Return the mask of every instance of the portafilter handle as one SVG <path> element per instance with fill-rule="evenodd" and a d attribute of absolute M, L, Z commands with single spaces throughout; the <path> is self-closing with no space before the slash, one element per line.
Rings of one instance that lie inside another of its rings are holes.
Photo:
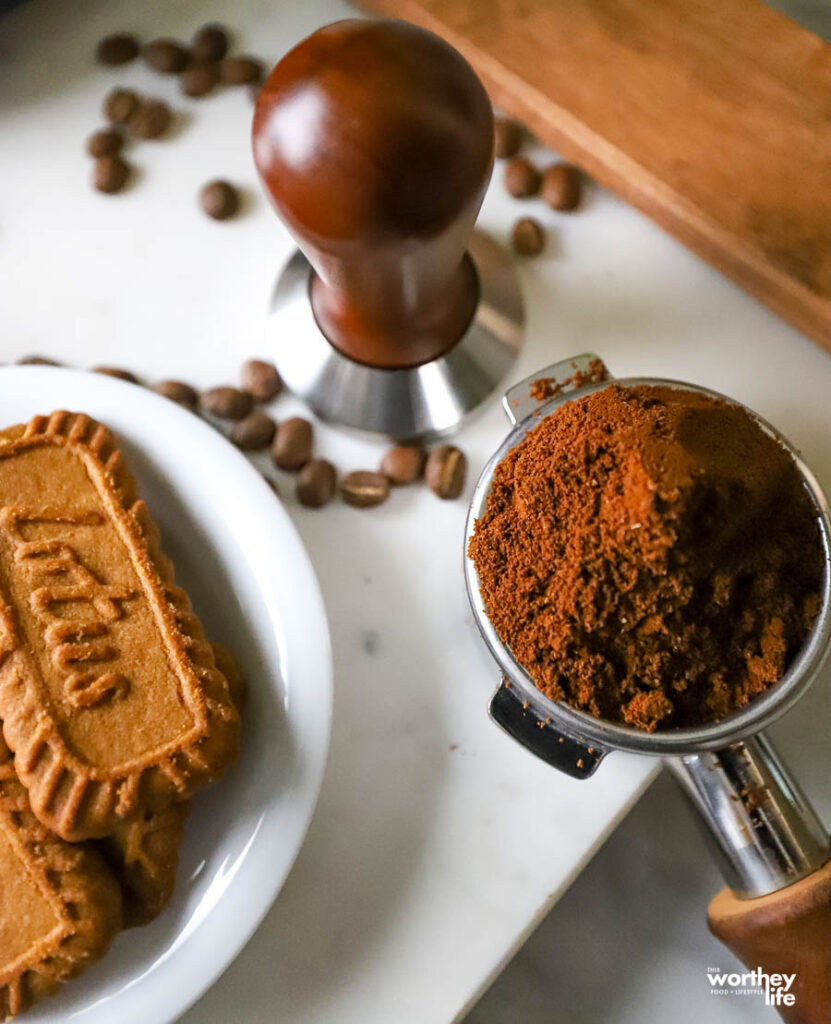
<path fill-rule="evenodd" d="M 759 968 L 767 974 L 795 974 L 790 988 L 773 997 L 779 1014 L 791 1024 L 831 1024 L 831 851 L 826 829 L 768 740 L 761 734 L 724 749 L 665 759 L 704 821 L 728 886 L 713 899 L 708 910 L 708 927 L 752 970 Z"/>

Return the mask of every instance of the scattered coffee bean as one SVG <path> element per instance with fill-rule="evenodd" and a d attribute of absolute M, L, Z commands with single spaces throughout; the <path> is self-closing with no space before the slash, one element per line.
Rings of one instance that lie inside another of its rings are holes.
<path fill-rule="evenodd" d="M 86 148 L 88 155 L 97 158 L 104 156 L 113 155 L 121 151 L 124 141 L 122 135 L 114 129 L 102 129 L 95 132 L 87 139 Z"/>
<path fill-rule="evenodd" d="M 198 403 L 198 394 L 194 388 L 183 382 L 175 380 L 163 380 L 152 385 L 152 390 L 158 394 L 190 410 L 195 410 Z"/>
<path fill-rule="evenodd" d="M 17 360 L 17 365 L 33 365 L 56 366 L 62 365 L 57 361 L 48 357 L 37 355 L 26 355 Z"/>
<path fill-rule="evenodd" d="M 199 200 L 202 210 L 211 218 L 217 220 L 229 219 L 239 211 L 239 192 L 231 185 L 227 181 L 215 180 L 204 185 L 199 194 Z"/>
<path fill-rule="evenodd" d="M 132 89 L 116 88 L 109 91 L 104 99 L 103 112 L 107 120 L 114 124 L 125 124 L 139 107 L 139 97 Z"/>
<path fill-rule="evenodd" d="M 301 417 L 293 417 L 278 424 L 271 452 L 274 464 L 279 468 L 290 471 L 300 470 L 312 458 L 313 438 L 313 431 L 312 424 L 307 420 Z"/>
<path fill-rule="evenodd" d="M 103 375 L 109 376 L 124 381 L 135 384 L 140 384 L 139 380 L 133 373 L 128 370 L 121 368 L 103 365 L 99 365 L 92 368 L 92 372 Z"/>
<path fill-rule="evenodd" d="M 368 508 L 381 504 L 387 499 L 390 489 L 390 483 L 386 476 L 382 473 L 367 471 L 353 471 L 342 477 L 340 483 L 340 491 L 342 499 L 349 505 L 360 508 Z"/>
<path fill-rule="evenodd" d="M 518 219 L 512 230 L 512 240 L 515 251 L 521 256 L 535 256 L 542 252 L 545 245 L 545 231 L 536 219 L 526 217 Z"/>
<path fill-rule="evenodd" d="M 170 126 L 172 119 L 171 110 L 165 102 L 155 99 L 151 99 L 142 102 L 138 108 L 129 119 L 129 129 L 138 137 L 144 139 L 155 139 L 162 135 Z"/>
<path fill-rule="evenodd" d="M 319 508 L 328 504 L 334 496 L 337 482 L 337 474 L 334 466 L 326 460 L 320 459 L 313 459 L 300 469 L 296 482 L 296 496 L 301 505 L 312 508 Z"/>
<path fill-rule="evenodd" d="M 129 166 L 119 154 L 99 157 L 94 163 L 92 180 L 93 186 L 96 190 L 106 194 L 113 194 L 119 192 L 124 186 L 129 178 L 130 170 Z"/>
<path fill-rule="evenodd" d="M 220 77 L 223 83 L 230 85 L 242 85 L 258 81 L 262 78 L 263 70 L 261 62 L 255 58 L 244 56 L 239 57 L 227 57 L 220 62 Z"/>
<path fill-rule="evenodd" d="M 411 446 L 396 446 L 387 451 L 382 459 L 379 469 L 390 481 L 394 485 L 401 486 L 411 484 L 422 476 L 426 459 L 426 453 L 421 447 L 413 445 Z"/>
<path fill-rule="evenodd" d="M 183 72 L 180 78 L 182 92 L 193 98 L 203 97 L 210 93 L 219 80 L 218 66 L 214 63 L 204 63 L 193 65 Z"/>
<path fill-rule="evenodd" d="M 154 70 L 163 74 L 178 74 L 187 66 L 189 55 L 187 48 L 177 41 L 170 39 L 156 39 L 145 45 L 142 50 L 142 55 L 146 64 Z"/>
<path fill-rule="evenodd" d="M 494 122 L 494 150 L 496 158 L 509 158 L 515 156 L 521 147 L 523 131 L 521 125 L 513 119 L 497 117 Z"/>
<path fill-rule="evenodd" d="M 104 65 L 117 66 L 127 63 L 135 58 L 139 52 L 139 45 L 135 36 L 127 33 L 115 33 L 101 39 L 96 48 L 96 56 L 98 61 Z"/>
<path fill-rule="evenodd" d="M 271 417 L 261 410 L 255 410 L 235 424 L 231 436 L 233 443 L 243 450 L 255 451 L 267 448 L 274 438 L 276 426 Z"/>
<path fill-rule="evenodd" d="M 274 399 L 283 389 L 283 382 L 276 368 L 272 363 L 256 359 L 246 361 L 241 370 L 241 383 L 242 389 L 248 392 L 256 402 L 265 403 Z"/>
<path fill-rule="evenodd" d="M 221 26 L 217 24 L 207 24 L 196 32 L 191 42 L 191 55 L 193 60 L 198 63 L 205 63 L 221 61 L 226 55 L 229 47 L 229 37 L 227 31 Z"/>
<path fill-rule="evenodd" d="M 200 402 L 201 408 L 217 417 L 236 421 L 241 420 L 251 412 L 253 402 L 250 395 L 231 386 L 219 386 L 203 392 L 200 396 Z"/>
<path fill-rule="evenodd" d="M 540 187 L 541 177 L 537 168 L 527 159 L 523 157 L 516 157 L 506 165 L 504 179 L 506 189 L 513 198 L 528 198 L 536 195 Z"/>
<path fill-rule="evenodd" d="M 563 211 L 571 211 L 577 208 L 580 202 L 581 194 L 581 175 L 578 167 L 565 163 L 558 163 L 547 168 L 542 175 L 541 196 L 544 202 L 554 210 Z"/>
<path fill-rule="evenodd" d="M 444 445 L 433 450 L 428 457 L 425 469 L 425 477 L 428 487 L 439 497 L 443 499 L 455 499 L 459 497 L 464 487 L 466 475 L 467 461 L 465 456 L 456 446 Z"/>

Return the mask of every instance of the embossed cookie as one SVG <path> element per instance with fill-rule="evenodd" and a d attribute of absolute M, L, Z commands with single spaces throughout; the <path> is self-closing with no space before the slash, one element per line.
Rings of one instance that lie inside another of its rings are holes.
<path fill-rule="evenodd" d="M 84 415 L 60 411 L 0 433 L 0 717 L 34 813 L 48 827 L 69 841 L 106 836 L 146 810 L 158 810 L 189 797 L 197 787 L 217 777 L 238 751 L 239 721 L 227 684 L 185 593 L 174 585 L 171 562 L 161 553 L 157 531 L 108 429 Z"/>
<path fill-rule="evenodd" d="M 179 848 L 191 802 L 186 801 L 159 811 L 148 811 L 135 820 L 120 825 L 114 834 L 99 841 L 98 847 L 120 884 L 124 903 L 124 928 L 148 924 L 166 907 L 173 893 L 178 864 Z"/>
<path fill-rule="evenodd" d="M 61 982 L 74 976 L 103 955 L 121 924 L 121 895 L 116 881 L 100 857 L 88 846 L 71 846 L 47 830 L 32 814 L 26 791 L 17 778 L 7 748 L 0 742 L 0 835 L 0 1019 L 7 1020 L 26 1009 L 35 999 L 53 994 Z"/>
<path fill-rule="evenodd" d="M 211 646 L 214 654 L 216 666 L 225 676 L 228 683 L 230 694 L 234 704 L 239 712 L 244 711 L 248 695 L 248 685 L 234 653 L 226 646 L 218 642 L 212 642 Z"/>

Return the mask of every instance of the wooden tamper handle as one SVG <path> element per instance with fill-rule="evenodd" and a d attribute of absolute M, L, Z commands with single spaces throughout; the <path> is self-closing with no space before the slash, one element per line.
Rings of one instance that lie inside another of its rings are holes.
<path fill-rule="evenodd" d="M 733 951 L 750 970 L 759 967 L 768 974 L 797 974 L 789 991 L 795 995 L 795 1005 L 780 1004 L 775 1007 L 787 1024 L 831 1024 L 831 861 L 805 878 L 782 890 L 752 899 L 739 899 L 727 887 L 713 899 L 709 908 L 708 921 L 711 931 Z"/>
<path fill-rule="evenodd" d="M 253 124 L 253 144 L 256 166 L 273 203 L 313 267 L 310 296 L 316 320 L 329 341 L 348 357 L 376 368 L 416 367 L 446 352 L 463 335 L 475 312 L 478 292 L 476 272 L 465 251 L 489 178 L 493 160 L 493 121 L 490 101 L 476 74 L 456 50 L 431 33 L 402 22 L 351 20 L 328 25 L 301 42 L 276 65 L 258 97 Z"/>

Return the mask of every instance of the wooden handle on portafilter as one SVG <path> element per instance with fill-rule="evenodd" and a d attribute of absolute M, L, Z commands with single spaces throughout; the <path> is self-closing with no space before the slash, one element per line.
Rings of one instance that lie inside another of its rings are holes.
<path fill-rule="evenodd" d="M 403 22 L 354 20 L 330 24 L 311 35 L 281 59 L 265 83 L 257 101 L 253 124 L 254 161 L 271 200 L 313 267 L 310 296 L 316 320 L 329 341 L 348 357 L 377 368 L 418 366 L 444 353 L 463 335 L 475 312 L 478 296 L 476 273 L 465 252 L 489 178 L 493 159 L 493 119 L 490 101 L 476 74 L 456 50 L 435 35 Z"/>
<path fill-rule="evenodd" d="M 711 931 L 734 952 L 749 969 L 760 968 L 768 974 L 797 974 L 790 991 L 795 995 L 795 1006 L 781 1005 L 775 1007 L 787 1024 L 831 1024 L 831 861 L 817 871 L 788 887 L 767 895 L 751 899 L 740 899 L 725 887 L 709 905 L 708 922 Z"/>

